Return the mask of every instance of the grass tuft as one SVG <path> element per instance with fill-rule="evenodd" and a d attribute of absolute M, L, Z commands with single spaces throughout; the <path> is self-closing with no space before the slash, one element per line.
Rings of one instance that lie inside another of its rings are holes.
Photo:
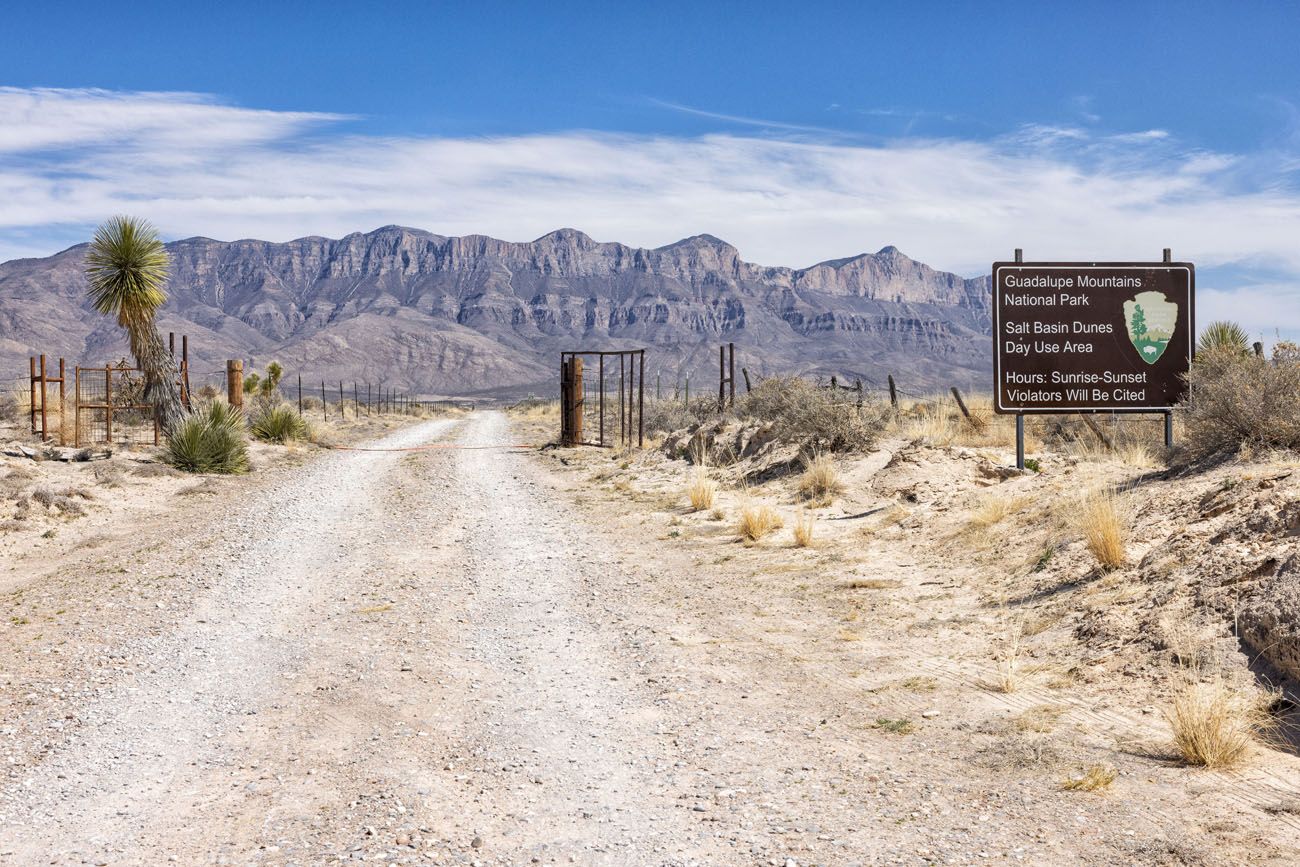
<path fill-rule="evenodd" d="M 814 516 L 806 510 L 796 517 L 793 529 L 795 547 L 808 547 L 812 545 L 814 537 L 815 521 Z"/>
<path fill-rule="evenodd" d="M 1112 488 L 1102 488 L 1089 495 L 1083 502 L 1079 517 L 1085 540 L 1089 550 L 1104 569 L 1111 570 L 1118 568 L 1125 563 L 1127 534 L 1122 507 L 1118 493 Z"/>
<path fill-rule="evenodd" d="M 1271 729 L 1273 725 L 1258 691 L 1235 688 L 1218 675 L 1204 681 L 1192 675 L 1182 675 L 1164 715 L 1173 732 L 1174 745 L 1186 763 L 1212 768 L 1226 768 L 1238 765 L 1245 760 Z"/>
<path fill-rule="evenodd" d="M 826 453 L 817 452 L 803 459 L 804 470 L 798 482 L 798 491 L 801 497 L 819 506 L 830 505 L 835 495 L 843 492 L 844 487 L 839 478 L 837 467 L 832 457 Z"/>
<path fill-rule="evenodd" d="M 783 520 L 774 508 L 764 504 L 758 505 L 745 505 L 741 510 L 736 529 L 742 540 L 752 543 L 757 542 L 783 526 Z"/>
<path fill-rule="evenodd" d="M 702 467 L 697 467 L 693 473 L 687 492 L 692 511 L 698 512 L 711 509 L 715 501 L 717 487 L 715 482 L 709 477 L 706 470 Z"/>
<path fill-rule="evenodd" d="M 1088 767 L 1081 775 L 1069 777 L 1062 785 L 1063 790 L 1093 792 L 1097 792 L 1105 790 L 1113 783 L 1117 776 L 1117 771 L 1111 767 L 1099 764 Z"/>

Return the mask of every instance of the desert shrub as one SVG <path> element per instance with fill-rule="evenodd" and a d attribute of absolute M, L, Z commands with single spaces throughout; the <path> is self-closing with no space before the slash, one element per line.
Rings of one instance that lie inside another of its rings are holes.
<path fill-rule="evenodd" d="M 1271 360 L 1249 354 L 1221 351 L 1198 356 L 1187 377 L 1188 391 L 1183 407 L 1185 449 L 1195 458 L 1236 451 L 1245 446 L 1256 448 L 1300 449 L 1300 361 L 1293 345 L 1280 342 Z"/>
<path fill-rule="evenodd" d="M 648 401 L 645 408 L 645 433 L 650 436 L 676 431 L 720 416 L 717 399 L 709 397 L 698 397 L 687 404 L 679 400 L 664 400 Z"/>
<path fill-rule="evenodd" d="M 737 410 L 740 416 L 772 423 L 775 435 L 781 440 L 805 444 L 813 451 L 844 451 L 865 450 L 872 446 L 885 423 L 887 412 L 878 401 L 869 401 L 858 407 L 855 399 L 845 399 L 839 391 L 819 387 L 799 377 L 773 376 L 763 380 L 738 402 Z"/>
<path fill-rule="evenodd" d="M 267 442 L 284 443 L 305 439 L 307 435 L 307 425 L 301 414 L 291 406 L 284 403 L 260 409 L 250 425 L 251 434 L 259 440 Z"/>
<path fill-rule="evenodd" d="M 693 511 L 704 511 L 713 507 L 716 493 L 716 484 L 708 475 L 704 468 L 700 467 L 694 471 L 688 490 L 688 497 Z"/>
<path fill-rule="evenodd" d="M 737 532 L 741 539 L 747 542 L 756 542 L 783 526 L 783 521 L 778 513 L 771 507 L 767 505 L 748 505 L 742 508 L 737 524 Z"/>
<path fill-rule="evenodd" d="M 223 402 L 214 402 L 208 408 L 188 414 L 177 427 L 167 442 L 166 459 L 176 468 L 191 472 L 234 474 L 246 472 L 249 466 L 246 431 L 242 413 Z"/>

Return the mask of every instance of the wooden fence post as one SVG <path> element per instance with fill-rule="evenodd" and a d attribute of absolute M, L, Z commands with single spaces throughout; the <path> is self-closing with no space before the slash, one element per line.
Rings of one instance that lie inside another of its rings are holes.
<path fill-rule="evenodd" d="M 228 402 L 231 407 L 242 409 L 243 403 L 243 363 L 241 359 L 227 360 L 227 382 Z"/>
<path fill-rule="evenodd" d="M 951 387 L 951 391 L 964 417 L 968 419 L 971 417 L 969 411 L 956 386 Z"/>

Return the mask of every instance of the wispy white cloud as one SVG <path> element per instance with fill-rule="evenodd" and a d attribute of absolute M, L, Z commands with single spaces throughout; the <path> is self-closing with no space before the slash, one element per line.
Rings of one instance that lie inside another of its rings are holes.
<path fill-rule="evenodd" d="M 1029 127 L 993 141 L 903 140 L 868 145 L 796 130 L 797 138 L 719 134 L 686 138 L 581 132 L 492 138 L 382 137 L 350 133 L 337 115 L 249 110 L 192 94 L 0 90 L 0 259 L 50 253 L 113 212 L 147 215 L 169 235 L 283 240 L 308 234 L 338 235 L 398 222 L 448 234 L 483 233 L 510 239 L 531 239 L 559 226 L 576 226 L 598 238 L 654 247 L 702 231 L 730 240 L 752 262 L 798 266 L 893 244 L 935 266 L 976 274 L 1018 245 L 1032 258 L 1154 258 L 1164 246 L 1199 264 L 1263 266 L 1285 276 L 1267 291 L 1239 295 L 1291 331 L 1300 330 L 1300 294 L 1284 285 L 1293 275 L 1300 286 L 1300 194 L 1263 170 L 1260 156 L 1186 151 L 1159 129 L 1108 136 L 1074 128 Z"/>

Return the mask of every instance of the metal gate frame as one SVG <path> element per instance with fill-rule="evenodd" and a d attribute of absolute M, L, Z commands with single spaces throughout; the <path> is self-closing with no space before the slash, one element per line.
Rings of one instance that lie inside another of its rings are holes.
<path fill-rule="evenodd" d="M 618 425 L 618 445 L 630 448 L 634 439 L 638 448 L 644 446 L 644 397 L 645 349 L 632 350 L 578 350 L 561 352 L 561 445 L 568 446 L 586 445 L 600 447 L 614 447 L 613 436 L 607 437 L 607 417 Z M 613 400 L 606 385 L 606 358 L 617 358 L 618 375 L 617 405 Z M 584 374 L 588 357 L 596 361 L 595 388 Z M 595 422 L 596 439 L 588 439 L 588 421 Z"/>

